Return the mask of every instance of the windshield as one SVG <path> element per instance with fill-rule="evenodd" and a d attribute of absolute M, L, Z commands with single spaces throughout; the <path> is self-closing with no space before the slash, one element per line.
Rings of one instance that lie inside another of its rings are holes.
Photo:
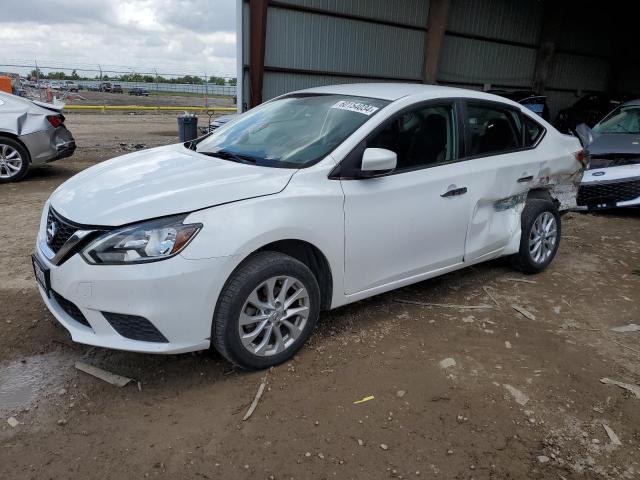
<path fill-rule="evenodd" d="M 254 163 L 258 165 L 286 168 L 303 168 L 313 164 L 325 157 L 389 102 L 384 100 L 352 96 L 315 94 L 290 96 L 268 102 L 245 113 L 216 130 L 197 145 L 196 152 L 243 163 Z"/>
<path fill-rule="evenodd" d="M 596 125 L 593 129 L 594 132 L 602 134 L 640 134 L 640 106 L 636 105 L 637 106 L 622 106 L 617 108 L 613 111 L 602 121 Z"/>

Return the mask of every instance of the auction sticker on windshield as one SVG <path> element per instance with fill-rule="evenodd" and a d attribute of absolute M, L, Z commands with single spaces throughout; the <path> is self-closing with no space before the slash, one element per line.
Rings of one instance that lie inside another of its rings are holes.
<path fill-rule="evenodd" d="M 344 110 L 360 113 L 369 116 L 376 112 L 379 108 L 377 107 L 357 102 L 342 100 L 344 101 L 339 101 L 330 108 Z"/>

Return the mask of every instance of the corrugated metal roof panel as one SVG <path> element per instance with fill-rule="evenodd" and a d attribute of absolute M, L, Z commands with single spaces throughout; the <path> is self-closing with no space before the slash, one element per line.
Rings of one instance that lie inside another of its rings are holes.
<path fill-rule="evenodd" d="M 428 0 L 403 0 L 399 1 L 377 0 L 280 0 L 281 3 L 324 10 L 331 12 L 358 16 L 391 22 L 400 23 L 421 27 L 426 27 L 429 2 Z"/>
<path fill-rule="evenodd" d="M 533 77 L 537 51 L 531 48 L 492 43 L 480 40 L 470 39 L 446 35 L 440 60 L 438 80 L 444 82 L 456 82 L 500 85 L 530 87 Z"/>
<path fill-rule="evenodd" d="M 542 13 L 541 2 L 534 0 L 519 1 L 507 0 L 452 0 L 448 20 L 448 29 L 454 32 L 478 35 L 495 39 L 514 41 L 533 44 L 537 44 L 540 34 L 541 17 Z"/>
<path fill-rule="evenodd" d="M 361 74 L 368 76 L 379 76 L 410 79 L 421 79 L 426 32 L 371 23 L 363 21 L 338 18 L 272 7 L 268 11 L 265 62 L 266 66 L 307 70 Z"/>

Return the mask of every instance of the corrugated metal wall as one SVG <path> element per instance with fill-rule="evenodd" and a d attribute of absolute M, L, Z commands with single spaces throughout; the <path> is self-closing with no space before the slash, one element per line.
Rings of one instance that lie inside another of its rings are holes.
<path fill-rule="evenodd" d="M 267 29 L 263 99 L 268 99 L 293 90 L 319 85 L 375 81 L 421 81 L 423 68 L 427 15 L 429 0 L 403 0 L 399 1 L 379 0 L 282 0 L 276 5 L 270 5 L 267 12 Z M 248 6 L 244 4 L 244 64 L 248 64 Z M 245 99 L 249 96 L 248 76 L 245 71 Z M 329 14 L 341 14 L 356 18 L 340 18 Z M 286 7 L 302 7 L 303 11 Z M 397 24 L 389 25 L 378 22 Z"/>
<path fill-rule="evenodd" d="M 269 47 L 265 54 L 265 65 L 274 67 L 347 73 L 378 77 L 390 77 L 420 80 L 421 76 L 425 32 L 349 19 L 327 17 L 322 15 L 269 7 L 267 19 L 267 43 Z M 322 48 L 318 48 L 317 39 L 321 39 Z"/>
<path fill-rule="evenodd" d="M 318 85 L 370 81 L 421 81 L 424 67 L 424 56 L 429 0 L 278 0 L 268 6 L 263 100 L 294 90 Z M 528 89 L 532 86 L 544 15 L 542 3 L 538 0 L 451 0 L 437 82 L 480 90 L 488 85 L 494 88 Z M 585 8 L 570 12 L 571 23 L 580 28 L 567 28 L 557 45 L 554 65 L 549 74 L 546 92 L 552 113 L 573 103 L 583 92 L 607 90 L 611 76 L 611 52 L 614 47 L 606 34 L 598 34 L 600 19 L 596 11 Z M 244 64 L 248 64 L 248 7 L 244 4 Z M 248 98 L 248 76 L 245 70 L 244 97 Z"/>
<path fill-rule="evenodd" d="M 487 0 L 452 0 L 441 58 L 438 78 L 440 82 L 467 86 L 488 84 L 499 87 L 530 88 L 533 78 L 541 26 L 541 9 L 539 1 Z"/>

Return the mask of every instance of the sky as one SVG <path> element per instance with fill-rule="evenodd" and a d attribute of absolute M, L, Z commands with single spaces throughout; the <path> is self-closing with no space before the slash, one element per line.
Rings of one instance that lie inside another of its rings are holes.
<path fill-rule="evenodd" d="M 105 69 L 112 69 L 140 71 L 156 68 L 159 74 L 164 73 L 229 76 L 236 77 L 235 0 L 3 0 L 0 9 L 0 64 L 14 63 L 37 60 L 39 65 L 70 65 L 79 68 L 97 69 L 99 64 Z M 12 69 L 0 65 L 0 71 Z"/>

